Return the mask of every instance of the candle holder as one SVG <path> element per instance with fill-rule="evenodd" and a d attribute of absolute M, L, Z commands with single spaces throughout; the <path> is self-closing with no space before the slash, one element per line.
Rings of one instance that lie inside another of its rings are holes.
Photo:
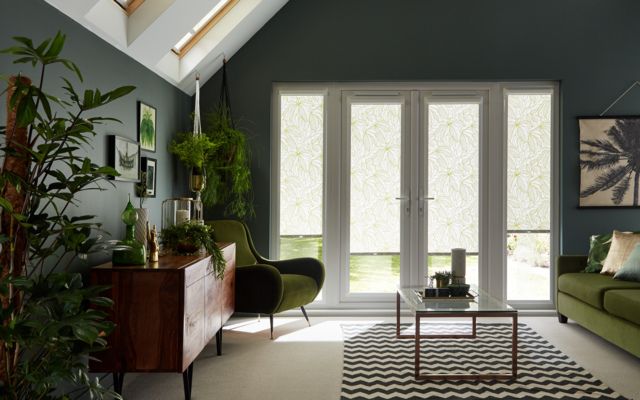
<path fill-rule="evenodd" d="M 161 230 L 172 226 L 195 221 L 202 223 L 202 202 L 198 199 L 194 200 L 193 198 L 181 197 L 183 198 L 172 198 L 164 200 L 162 204 L 162 217 Z"/>

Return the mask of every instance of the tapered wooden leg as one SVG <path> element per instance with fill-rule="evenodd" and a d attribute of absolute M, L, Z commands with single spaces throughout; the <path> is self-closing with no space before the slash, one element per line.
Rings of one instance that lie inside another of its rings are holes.
<path fill-rule="evenodd" d="M 270 339 L 272 340 L 274 339 L 273 334 L 273 314 L 270 314 Z"/>
<path fill-rule="evenodd" d="M 303 314 L 309 326 L 311 326 L 310 321 L 308 317 L 307 313 L 304 307 L 302 306 L 300 307 Z"/>
<path fill-rule="evenodd" d="M 222 352 L 222 338 L 223 332 L 221 327 L 216 333 L 215 338 L 216 336 L 216 345 L 217 355 L 220 356 Z"/>
<path fill-rule="evenodd" d="M 122 395 L 125 372 L 114 372 L 113 375 L 113 381 L 114 391 L 119 394 Z"/>
<path fill-rule="evenodd" d="M 183 372 L 183 381 L 185 400 L 190 400 L 191 398 L 192 385 L 193 367 L 193 363 L 191 363 L 187 369 Z"/>

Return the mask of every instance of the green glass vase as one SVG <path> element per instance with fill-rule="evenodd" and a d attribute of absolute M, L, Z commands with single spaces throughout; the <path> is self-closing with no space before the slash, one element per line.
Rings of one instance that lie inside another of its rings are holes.
<path fill-rule="evenodd" d="M 113 250 L 112 257 L 112 265 L 146 265 L 146 250 L 144 245 L 135 239 L 135 224 L 138 218 L 138 216 L 135 209 L 129 199 L 128 203 L 121 216 L 126 228 L 125 238 L 118 243 L 118 248 Z"/>

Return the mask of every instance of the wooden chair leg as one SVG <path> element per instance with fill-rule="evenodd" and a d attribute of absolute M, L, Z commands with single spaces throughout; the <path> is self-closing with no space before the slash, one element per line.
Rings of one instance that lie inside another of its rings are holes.
<path fill-rule="evenodd" d="M 308 326 L 311 326 L 310 321 L 307 314 L 305 309 L 304 306 L 302 306 L 300 307 L 303 314 L 308 324 Z"/>
<path fill-rule="evenodd" d="M 272 340 L 274 339 L 273 334 L 273 314 L 270 314 L 270 339 Z"/>

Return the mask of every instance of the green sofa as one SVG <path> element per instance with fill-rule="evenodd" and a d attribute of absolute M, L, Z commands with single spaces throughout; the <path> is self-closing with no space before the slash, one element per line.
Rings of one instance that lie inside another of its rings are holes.
<path fill-rule="evenodd" d="M 586 266 L 587 256 L 559 256 L 557 264 L 557 297 L 556 301 L 559 321 L 566 324 L 568 317 L 596 334 L 640 358 L 640 282 L 634 282 L 615 280 L 609 276 L 597 273 L 589 273 L 581 272 Z"/>

